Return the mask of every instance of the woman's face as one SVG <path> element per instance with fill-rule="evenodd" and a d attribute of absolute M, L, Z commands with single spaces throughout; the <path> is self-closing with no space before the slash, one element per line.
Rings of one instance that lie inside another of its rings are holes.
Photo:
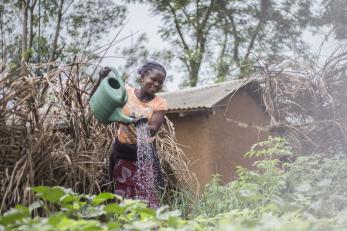
<path fill-rule="evenodd" d="M 147 93 L 150 95 L 153 95 L 162 89 L 163 83 L 165 79 L 165 77 L 164 73 L 159 70 L 155 69 L 151 69 L 153 70 L 149 70 L 145 75 L 141 77 L 142 85 L 142 89 Z"/>

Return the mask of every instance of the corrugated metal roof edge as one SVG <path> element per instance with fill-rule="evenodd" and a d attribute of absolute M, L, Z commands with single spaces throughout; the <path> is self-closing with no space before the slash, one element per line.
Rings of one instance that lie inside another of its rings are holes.
<path fill-rule="evenodd" d="M 167 113 L 172 113 L 187 112 L 203 111 L 206 111 L 212 109 L 208 107 L 188 107 L 184 108 L 178 108 L 168 109 Z"/>
<path fill-rule="evenodd" d="M 228 95 L 236 91 L 257 80 L 259 80 L 259 77 L 255 76 L 245 79 L 226 81 L 221 83 L 213 84 L 205 86 L 198 87 L 194 87 L 180 90 L 171 92 L 160 93 L 157 95 L 162 96 L 168 96 L 172 94 L 177 94 L 181 93 L 192 92 L 205 89 L 222 85 L 225 85 L 235 83 L 235 84 L 244 81 L 244 83 L 240 85 L 237 89 L 234 89 L 229 92 L 223 97 L 219 99 L 216 99 L 216 102 L 211 105 L 207 107 L 200 107 L 202 106 L 194 107 L 183 107 L 173 108 L 168 110 L 168 113 L 176 113 L 182 111 L 200 111 L 207 110 L 211 108 L 218 102 L 224 98 Z"/>
<path fill-rule="evenodd" d="M 195 87 L 191 87 L 174 91 L 170 92 L 164 92 L 158 93 L 159 96 L 163 96 L 173 94 L 191 92 L 206 89 L 222 85 L 226 85 L 234 83 L 236 84 L 237 83 L 244 81 L 245 83 L 251 81 L 251 80 L 255 81 L 254 80 L 259 77 L 249 77 L 251 78 L 243 79 L 231 80 L 219 83 L 210 84 L 208 85 Z"/>

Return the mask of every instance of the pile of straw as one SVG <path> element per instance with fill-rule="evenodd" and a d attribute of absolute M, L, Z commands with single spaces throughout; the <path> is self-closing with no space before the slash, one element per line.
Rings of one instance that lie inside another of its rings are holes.
<path fill-rule="evenodd" d="M 38 66 L 24 66 L 19 70 L 12 73 L 1 73 L 0 86 L 0 201 L 0 212 L 5 210 L 17 203 L 30 204 L 33 200 L 33 195 L 27 188 L 38 185 L 58 185 L 69 188 L 81 193 L 97 193 L 101 191 L 112 191 L 112 184 L 109 180 L 108 171 L 108 160 L 110 151 L 117 129 L 117 124 L 104 125 L 97 122 L 89 111 L 88 99 L 92 84 L 91 76 L 86 74 L 87 65 L 80 63 L 76 63 L 69 65 L 60 65 L 53 70 L 51 63 Z M 160 133 L 162 138 L 158 139 L 158 150 L 166 175 L 167 188 L 186 188 L 190 183 L 191 176 L 183 153 L 176 143 L 172 124 L 168 120 Z M 47 72 L 43 75 L 39 72 Z"/>
<path fill-rule="evenodd" d="M 316 63 L 309 65 L 301 63 L 286 61 L 270 67 L 262 64 L 262 73 L 265 80 L 263 85 L 264 89 L 263 95 L 263 99 L 266 109 L 270 116 L 271 120 L 271 130 L 284 137 L 291 143 L 298 153 L 346 153 L 347 149 L 347 51 L 345 46 L 342 45 L 337 47 L 336 51 L 327 59 L 324 65 L 320 66 Z"/>

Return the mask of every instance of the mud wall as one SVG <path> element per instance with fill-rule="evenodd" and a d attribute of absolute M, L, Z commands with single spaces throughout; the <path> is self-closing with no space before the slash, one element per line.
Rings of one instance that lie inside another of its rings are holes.
<path fill-rule="evenodd" d="M 248 151 L 253 144 L 265 139 L 268 135 L 265 128 L 268 122 L 268 117 L 259 104 L 257 104 L 253 98 L 247 94 L 245 90 L 241 89 L 236 93 L 227 97 L 215 105 L 211 111 L 196 112 L 192 113 L 186 112 L 167 114 L 174 124 L 177 138 L 189 160 L 192 162 L 191 167 L 191 171 L 195 173 L 199 182 L 200 190 L 208 183 L 213 174 L 219 173 L 225 183 L 231 180 L 235 177 L 236 166 L 240 165 L 246 167 L 251 167 L 254 160 L 248 159 L 244 159 L 243 154 Z"/>
<path fill-rule="evenodd" d="M 214 156 L 210 164 L 211 168 L 211 174 L 218 173 L 222 175 L 222 179 L 225 183 L 236 177 L 235 171 L 237 166 L 242 166 L 248 168 L 252 168 L 252 165 L 256 159 L 244 158 L 244 154 L 250 149 L 252 145 L 267 138 L 268 134 L 266 127 L 269 118 L 258 103 L 243 90 L 241 88 L 234 96 L 230 96 L 223 100 L 214 107 L 215 113 L 209 117 L 209 125 L 208 129 L 215 134 L 209 136 L 211 142 L 209 144 L 209 153 Z"/>

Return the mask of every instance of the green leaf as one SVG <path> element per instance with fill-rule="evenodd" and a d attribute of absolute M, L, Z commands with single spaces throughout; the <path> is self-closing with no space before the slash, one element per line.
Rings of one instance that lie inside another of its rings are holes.
<path fill-rule="evenodd" d="M 158 224 L 152 221 L 136 221 L 131 224 L 123 226 L 127 230 L 156 230 L 156 229 L 158 226 Z"/>
<path fill-rule="evenodd" d="M 76 220 L 70 219 L 66 217 L 62 217 L 62 218 L 58 224 L 56 226 L 57 229 L 60 230 L 76 230 L 91 231 L 104 230 L 102 226 L 99 221 L 93 220 L 86 220 L 82 219 Z"/>
<path fill-rule="evenodd" d="M 17 205 L 13 210 L 13 208 L 0 217 L 0 224 L 5 226 L 15 223 L 16 221 L 20 221 L 24 219 L 25 218 L 30 217 L 30 215 L 29 208 L 19 205 Z"/>
<path fill-rule="evenodd" d="M 32 203 L 29 207 L 29 211 L 32 212 L 32 211 L 41 207 L 44 205 L 44 202 L 40 201 L 36 201 Z"/>
<path fill-rule="evenodd" d="M 78 199 L 79 201 L 79 197 L 74 195 L 65 195 L 59 199 L 61 200 L 59 201 L 63 204 L 66 204 L 77 201 Z"/>
<path fill-rule="evenodd" d="M 121 228 L 122 224 L 118 222 L 109 222 L 107 225 L 108 229 L 112 230 L 116 230 L 120 228 Z"/>
<path fill-rule="evenodd" d="M 37 187 L 33 187 L 30 189 L 34 192 L 39 193 L 43 193 L 47 192 L 47 190 L 51 187 L 45 186 L 35 186 Z"/>
<path fill-rule="evenodd" d="M 116 198 L 116 195 L 111 193 L 103 193 L 99 194 L 92 199 L 93 206 L 94 205 L 98 205 L 110 199 Z"/>
<path fill-rule="evenodd" d="M 58 213 L 51 215 L 48 219 L 48 224 L 53 225 L 51 226 L 57 227 L 60 222 L 64 219 L 67 218 L 63 213 Z"/>
<path fill-rule="evenodd" d="M 42 199 L 50 202 L 55 203 L 59 202 L 62 197 L 66 194 L 66 192 L 63 188 L 59 187 L 51 187 L 43 186 L 40 186 L 32 188 L 33 191 L 37 193 L 35 194 Z"/>
<path fill-rule="evenodd" d="M 155 218 L 156 216 L 156 211 L 154 209 L 150 208 L 149 208 L 145 207 L 147 208 L 142 208 L 138 209 L 138 213 L 140 214 L 141 218 L 152 218 L 150 217 Z"/>
<path fill-rule="evenodd" d="M 158 209 L 157 209 L 156 213 L 157 219 L 164 221 L 168 221 L 171 217 L 179 217 L 181 216 L 181 212 L 182 211 L 178 210 L 169 211 L 167 206 L 164 206 L 162 207 Z"/>
<path fill-rule="evenodd" d="M 113 203 L 114 204 L 110 204 L 104 207 L 104 211 L 108 214 L 122 214 L 124 213 L 126 209 L 125 207 L 121 207 L 119 204 Z"/>
<path fill-rule="evenodd" d="M 95 218 L 105 214 L 105 211 L 103 209 L 104 206 L 102 205 L 98 205 L 100 206 L 88 206 L 84 208 L 83 209 L 81 212 L 81 216 L 84 218 L 92 218 L 96 217 Z"/>

